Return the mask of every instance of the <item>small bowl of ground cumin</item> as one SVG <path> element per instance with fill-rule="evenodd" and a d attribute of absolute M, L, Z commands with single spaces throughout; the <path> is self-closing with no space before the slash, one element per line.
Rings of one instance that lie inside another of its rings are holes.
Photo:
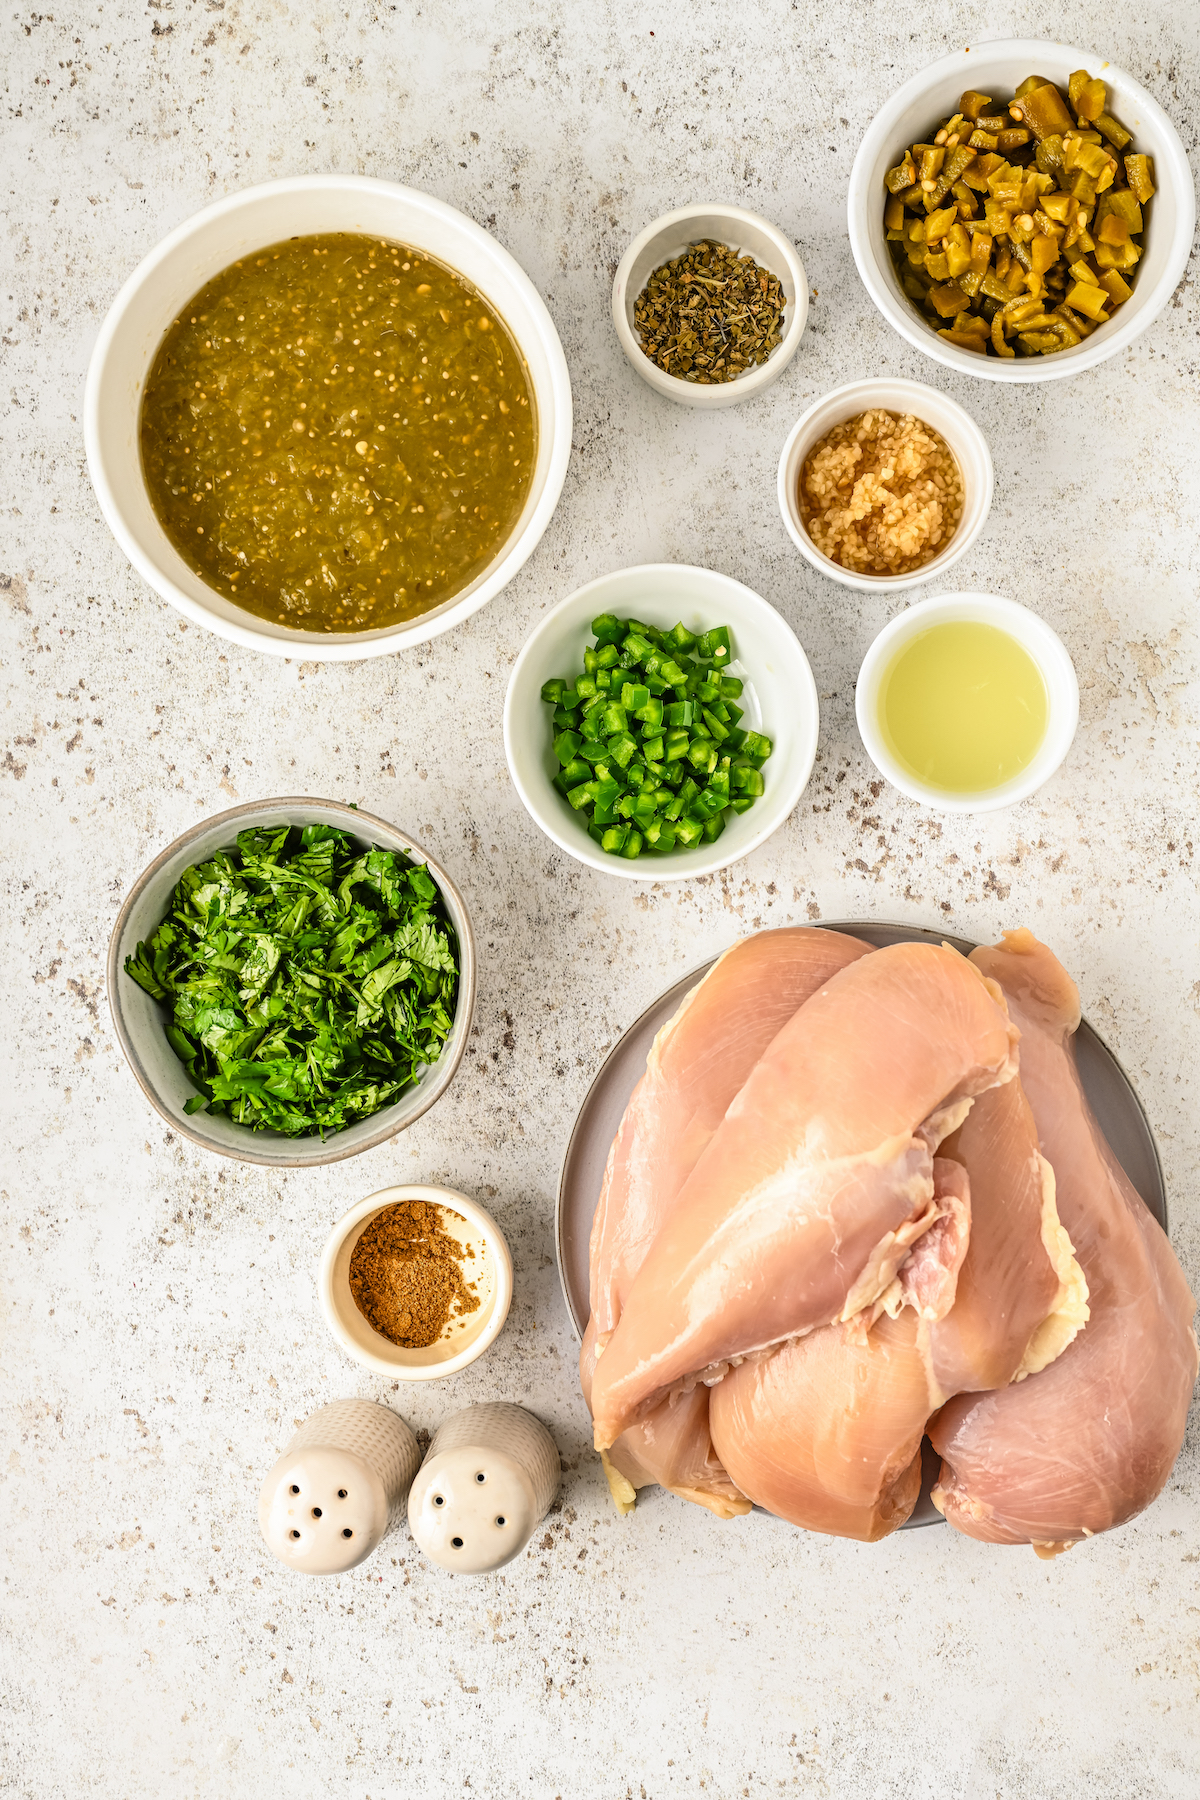
<path fill-rule="evenodd" d="M 339 1220 L 326 1244 L 319 1280 L 322 1308 L 333 1336 L 352 1359 L 404 1381 L 435 1380 L 455 1373 L 483 1354 L 503 1328 L 512 1298 L 512 1262 L 505 1240 L 491 1216 L 471 1198 L 454 1190 L 422 1186 L 396 1186 L 368 1196 Z"/>
<path fill-rule="evenodd" d="M 840 583 L 863 590 L 906 588 L 940 575 L 970 549 L 982 531 L 990 510 L 994 482 L 992 461 L 984 434 L 963 407 L 931 387 L 906 379 L 877 379 L 853 383 L 832 392 L 809 409 L 792 430 L 783 449 L 778 470 L 778 499 L 784 523 L 794 542 L 813 566 Z"/>

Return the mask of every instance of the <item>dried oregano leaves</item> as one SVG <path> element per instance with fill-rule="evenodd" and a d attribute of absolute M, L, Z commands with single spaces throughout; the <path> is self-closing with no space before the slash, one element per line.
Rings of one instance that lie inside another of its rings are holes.
<path fill-rule="evenodd" d="M 712 240 L 703 240 L 655 270 L 635 303 L 634 316 L 644 353 L 670 376 L 701 384 L 729 382 L 751 366 L 765 362 L 782 340 L 786 300 L 778 277 L 746 255 Z"/>

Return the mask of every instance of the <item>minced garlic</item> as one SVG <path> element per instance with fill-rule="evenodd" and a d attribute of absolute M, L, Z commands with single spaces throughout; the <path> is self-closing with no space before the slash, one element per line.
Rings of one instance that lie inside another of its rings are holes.
<path fill-rule="evenodd" d="M 937 431 L 912 415 L 898 415 L 881 409 L 868 411 L 835 426 L 810 452 L 801 471 L 798 499 L 802 521 L 818 551 L 844 567 L 860 574 L 885 576 L 908 573 L 943 552 L 962 518 L 963 480 L 952 452 Z"/>

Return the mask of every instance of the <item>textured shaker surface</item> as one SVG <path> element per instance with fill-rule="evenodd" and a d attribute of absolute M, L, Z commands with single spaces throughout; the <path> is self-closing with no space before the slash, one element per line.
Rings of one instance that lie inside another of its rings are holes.
<path fill-rule="evenodd" d="M 346 1399 L 322 1407 L 305 1420 L 265 1480 L 259 1499 L 259 1518 L 264 1537 L 273 1554 L 287 1565 L 309 1574 L 331 1574 L 351 1569 L 370 1555 L 390 1526 L 398 1522 L 421 1455 L 416 1439 L 404 1421 L 386 1407 L 360 1399 Z"/>
<path fill-rule="evenodd" d="M 559 1454 L 550 1433 L 533 1415 L 512 1403 L 494 1402 L 467 1407 L 440 1425 L 409 1495 L 409 1525 L 417 1545 L 433 1561 L 453 1573 L 479 1574 L 503 1567 L 523 1550 L 559 1490 Z"/>

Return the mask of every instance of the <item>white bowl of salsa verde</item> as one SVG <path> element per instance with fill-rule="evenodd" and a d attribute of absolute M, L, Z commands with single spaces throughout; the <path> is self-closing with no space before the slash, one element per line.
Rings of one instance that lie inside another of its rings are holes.
<path fill-rule="evenodd" d="M 368 177 L 328 175 L 284 179 L 232 194 L 178 226 L 130 275 L 104 322 L 88 368 L 84 437 L 93 485 L 113 534 L 140 575 L 187 618 L 248 649 L 345 661 L 386 654 L 440 634 L 475 612 L 511 580 L 536 547 L 558 501 L 569 457 L 572 412 L 568 370 L 554 324 L 537 290 L 509 253 L 475 222 L 431 195 Z"/>

